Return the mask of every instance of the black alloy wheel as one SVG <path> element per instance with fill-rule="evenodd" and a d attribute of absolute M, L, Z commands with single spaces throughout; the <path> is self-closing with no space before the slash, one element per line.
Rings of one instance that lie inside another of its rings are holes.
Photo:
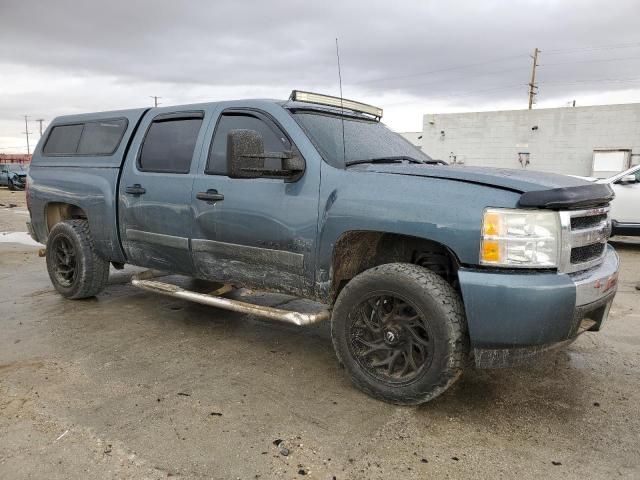
<path fill-rule="evenodd" d="M 390 384 L 411 383 L 425 368 L 429 368 L 433 351 L 433 339 L 427 321 L 410 302 L 399 296 L 386 292 L 372 295 L 354 309 L 350 316 L 350 348 L 353 356 L 361 367 L 378 380 Z"/>

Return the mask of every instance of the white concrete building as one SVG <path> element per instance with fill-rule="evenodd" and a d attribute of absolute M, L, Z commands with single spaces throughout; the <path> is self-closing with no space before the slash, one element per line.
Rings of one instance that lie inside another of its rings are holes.
<path fill-rule="evenodd" d="M 419 147 L 421 147 L 422 143 L 422 138 L 423 132 L 421 131 L 417 131 L 419 132 L 399 132 L 403 137 L 413 144 Z"/>
<path fill-rule="evenodd" d="M 640 163 L 640 103 L 628 104 L 563 108 L 424 115 L 422 138 L 408 134 L 403 135 L 421 148 L 432 157 L 456 164 L 529 169 L 576 175 L 592 175 L 595 151 L 596 170 L 605 172 L 596 176 L 605 176 L 607 171 L 619 171 L 631 164 Z"/>

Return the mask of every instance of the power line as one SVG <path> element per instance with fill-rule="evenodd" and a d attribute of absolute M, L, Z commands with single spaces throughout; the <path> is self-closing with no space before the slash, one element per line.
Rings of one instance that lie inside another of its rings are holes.
<path fill-rule="evenodd" d="M 487 93 L 497 91 L 501 91 L 510 90 L 516 88 L 522 88 L 527 85 L 523 83 L 519 83 L 517 84 L 503 85 L 486 89 L 472 90 L 462 91 L 458 93 L 451 94 L 445 95 L 428 96 L 427 98 L 432 99 L 438 99 L 461 98 L 475 95 L 479 93 Z M 415 99 L 391 103 L 384 103 L 380 106 L 386 107 L 406 104 L 410 103 L 414 103 L 418 100 Z"/>
<path fill-rule="evenodd" d="M 517 71 L 522 71 L 522 67 L 512 68 L 507 69 L 490 71 L 471 75 L 466 75 L 451 77 L 431 82 L 409 83 L 410 84 L 404 83 L 398 87 L 404 88 L 413 87 L 428 86 L 432 86 L 444 84 L 449 84 L 454 81 L 471 79 L 476 80 L 477 78 L 487 76 L 505 73 Z M 392 88 L 391 86 L 386 88 Z"/>
<path fill-rule="evenodd" d="M 566 85 L 577 84 L 600 83 L 635 83 L 640 82 L 640 77 L 634 77 L 636 78 L 614 79 L 610 78 L 598 79 L 590 79 L 570 81 L 545 81 L 539 82 L 540 84 L 551 85 Z"/>
<path fill-rule="evenodd" d="M 481 93 L 486 93 L 498 91 L 506 91 L 527 86 L 528 84 L 519 83 L 519 84 L 504 85 L 485 89 L 462 91 L 456 94 L 440 95 L 430 95 L 425 98 L 432 99 L 439 99 L 460 98 L 472 96 Z M 562 85 L 562 86 L 575 84 L 598 83 L 604 82 L 629 83 L 640 83 L 640 77 L 636 78 L 618 79 L 608 79 L 610 78 L 601 79 L 574 81 L 548 81 L 536 82 L 540 84 L 558 86 Z M 391 103 L 384 103 L 380 106 L 387 107 L 412 103 L 416 103 L 416 99 Z"/>
<path fill-rule="evenodd" d="M 640 57 L 636 56 L 631 57 L 615 58 L 603 59 L 581 60 L 571 60 L 563 62 L 547 63 L 543 64 L 543 66 L 550 66 L 571 64 L 584 63 L 602 63 L 607 62 L 635 60 L 636 61 L 640 60 Z"/>
<path fill-rule="evenodd" d="M 496 58 L 486 61 L 468 64 L 457 65 L 444 68 L 411 74 L 383 77 L 355 82 L 351 82 L 351 85 L 365 85 L 395 80 L 399 80 L 416 77 L 424 76 L 458 70 L 461 70 L 515 59 L 524 58 L 524 55 L 512 55 L 503 57 Z M 636 43 L 618 44 L 595 46 L 590 46 L 571 49 L 565 49 L 545 50 L 545 54 L 557 55 L 564 53 L 572 53 L 582 51 L 592 51 L 608 49 L 625 48 L 640 47 L 640 42 Z M 612 62 L 626 60 L 638 60 L 638 57 L 622 57 L 624 58 L 606 59 L 576 60 L 543 64 L 543 66 L 549 66 L 578 63 L 589 63 Z M 422 84 L 404 85 L 404 87 L 409 86 L 432 85 L 435 83 Z M 499 73 L 518 70 L 519 69 L 508 69 L 494 73 Z M 466 77 L 467 76 L 444 80 L 444 82 Z"/>
<path fill-rule="evenodd" d="M 608 50 L 640 47 L 640 42 L 635 42 L 633 43 L 612 44 L 608 45 L 592 46 L 578 47 L 566 49 L 555 49 L 545 50 L 545 54 L 550 55 L 554 55 L 570 53 L 577 53 L 585 51 Z"/>
<path fill-rule="evenodd" d="M 514 55 L 512 56 L 508 56 L 471 64 L 458 65 L 445 68 L 412 74 L 389 77 L 381 77 L 374 79 L 356 82 L 352 82 L 351 85 L 362 85 L 371 83 L 375 83 L 383 81 L 401 79 L 428 75 L 450 71 L 475 67 L 517 58 L 523 58 L 525 55 Z"/>

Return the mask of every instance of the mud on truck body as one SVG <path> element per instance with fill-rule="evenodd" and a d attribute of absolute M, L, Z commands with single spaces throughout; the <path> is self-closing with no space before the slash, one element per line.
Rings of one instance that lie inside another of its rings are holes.
<path fill-rule="evenodd" d="M 382 110 L 361 103 L 295 90 L 288 101 L 246 100 L 63 116 L 53 120 L 35 150 L 28 179 L 29 229 L 35 239 L 46 244 L 47 267 L 53 285 L 65 297 L 75 299 L 96 295 L 107 285 L 110 263 L 118 269 L 127 264 L 255 289 L 287 293 L 321 302 L 326 308 L 310 314 L 256 306 L 219 295 L 205 295 L 139 275 L 133 284 L 159 293 L 302 325 L 329 319 L 335 353 L 356 386 L 372 396 L 398 404 L 417 404 L 434 398 L 452 385 L 472 358 L 478 367 L 508 366 L 534 360 L 544 351 L 573 341 L 581 332 L 601 329 L 617 288 L 618 256 L 609 244 L 611 187 L 564 176 L 530 171 L 448 166 L 427 156 L 381 123 Z"/>

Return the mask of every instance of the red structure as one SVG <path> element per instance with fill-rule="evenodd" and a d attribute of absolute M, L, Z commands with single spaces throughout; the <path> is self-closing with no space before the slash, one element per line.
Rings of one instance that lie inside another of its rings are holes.
<path fill-rule="evenodd" d="M 23 154 L 4 154 L 0 153 L 0 163 L 15 163 L 26 164 L 30 163 L 31 159 L 31 155 Z"/>

